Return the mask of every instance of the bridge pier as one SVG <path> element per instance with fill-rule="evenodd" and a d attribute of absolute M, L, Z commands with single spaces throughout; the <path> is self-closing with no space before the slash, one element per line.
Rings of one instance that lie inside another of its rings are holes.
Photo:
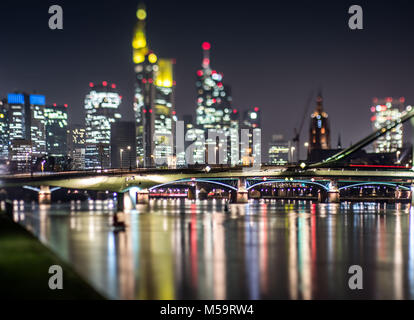
<path fill-rule="evenodd" d="M 400 199 L 401 197 L 402 191 L 401 190 L 397 188 L 395 191 L 395 199 Z"/>
<path fill-rule="evenodd" d="M 329 203 L 339 203 L 340 201 L 340 193 L 337 185 L 337 181 L 335 180 L 331 180 L 329 186 L 328 195 L 327 199 Z"/>
<path fill-rule="evenodd" d="M 136 193 L 136 197 L 137 201 L 136 203 L 141 204 L 148 204 L 149 202 L 149 190 L 147 189 L 142 189 L 144 190 L 140 190 Z"/>
<path fill-rule="evenodd" d="M 239 178 L 238 183 L 238 187 L 237 191 L 232 191 L 231 194 L 230 202 L 233 203 L 248 203 L 248 191 L 246 187 L 246 179 L 244 178 Z"/>
<path fill-rule="evenodd" d="M 136 192 L 126 191 L 128 192 L 118 192 L 117 197 L 117 210 L 120 211 L 128 211 L 136 208 Z"/>
<path fill-rule="evenodd" d="M 197 198 L 198 191 L 197 189 L 197 185 L 195 182 L 194 185 L 189 186 L 188 190 L 187 197 L 189 200 L 196 200 Z"/>
<path fill-rule="evenodd" d="M 51 202 L 51 191 L 49 186 L 40 186 L 40 189 L 38 193 L 38 198 L 39 204 L 50 204 Z"/>

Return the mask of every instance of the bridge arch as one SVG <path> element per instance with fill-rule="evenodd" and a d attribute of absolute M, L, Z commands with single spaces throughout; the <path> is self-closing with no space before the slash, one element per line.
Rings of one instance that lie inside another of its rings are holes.
<path fill-rule="evenodd" d="M 237 188 L 233 186 L 220 182 L 212 180 L 208 180 L 202 179 L 193 178 L 191 179 L 182 179 L 173 181 L 166 183 L 156 185 L 149 188 L 148 190 L 152 190 L 160 187 L 165 186 L 182 183 L 197 182 L 215 184 L 213 185 L 218 185 L 237 191 Z"/>
<path fill-rule="evenodd" d="M 400 188 L 408 191 L 412 190 L 410 188 L 402 185 L 392 183 L 382 182 L 363 182 L 361 183 L 357 183 L 340 187 L 339 190 L 342 190 L 348 188 L 352 188 L 362 186 L 373 186 L 371 185 L 387 186 L 395 188 Z"/>
<path fill-rule="evenodd" d="M 270 183 L 301 183 L 305 184 L 316 185 L 322 188 L 327 191 L 329 191 L 329 187 L 324 185 L 324 184 L 318 182 L 305 180 L 293 180 L 275 179 L 265 180 L 253 184 L 248 187 L 247 190 L 249 190 L 256 186 L 257 186 Z"/>

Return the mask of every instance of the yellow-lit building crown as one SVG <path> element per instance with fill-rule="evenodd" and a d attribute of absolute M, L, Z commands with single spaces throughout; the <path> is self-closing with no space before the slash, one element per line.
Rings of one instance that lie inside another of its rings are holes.
<path fill-rule="evenodd" d="M 138 21 L 135 27 L 134 32 L 132 43 L 133 51 L 133 61 L 136 65 L 145 61 L 145 57 L 148 53 L 148 49 L 145 30 L 146 20 L 147 15 L 146 10 L 144 4 L 140 4 L 136 13 Z"/>

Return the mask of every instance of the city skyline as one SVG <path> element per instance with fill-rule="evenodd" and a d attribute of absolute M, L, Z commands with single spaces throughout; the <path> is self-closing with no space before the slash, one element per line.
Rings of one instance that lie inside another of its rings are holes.
<path fill-rule="evenodd" d="M 150 311 L 155 317 L 182 316 L 192 317 L 249 315 L 264 318 L 263 299 L 273 311 L 276 300 L 414 300 L 414 51 L 414 44 L 410 41 L 414 26 L 411 22 L 414 3 L 401 0 L 352 2 L 348 0 L 286 1 L 153 0 L 21 1 L 1 0 L 0 35 L 3 43 L 0 53 L 0 284 L 0 296 L 9 299 L 93 299 L 138 300 L 138 308 L 147 300 L 155 300 Z"/>
<path fill-rule="evenodd" d="M 324 92 L 325 107 L 330 116 L 332 127 L 331 137 L 336 140 L 340 133 L 343 145 L 347 146 L 358 138 L 355 130 L 349 130 L 349 126 L 354 125 L 365 134 L 370 132 L 370 105 L 373 98 L 385 96 L 405 97 L 408 105 L 414 98 L 410 91 L 409 70 L 414 70 L 410 55 L 410 44 L 399 40 L 403 34 L 409 34 L 409 28 L 400 33 L 398 28 L 406 27 L 403 18 L 409 8 L 407 4 L 390 8 L 390 14 L 395 13 L 402 18 L 393 21 L 393 34 L 376 21 L 387 13 L 385 4 L 365 5 L 364 30 L 353 32 L 347 27 L 346 5 L 339 3 L 334 5 L 323 1 L 310 5 L 301 5 L 312 13 L 307 16 L 300 12 L 292 14 L 292 7 L 285 4 L 276 11 L 267 3 L 268 9 L 278 15 L 278 23 L 267 20 L 270 14 L 261 12 L 261 18 L 256 16 L 258 4 L 237 7 L 235 13 L 218 26 L 212 24 L 209 32 L 199 27 L 187 30 L 179 18 L 184 13 L 179 9 L 186 5 L 189 20 L 195 19 L 191 13 L 201 12 L 205 16 L 214 9 L 201 8 L 199 4 L 174 4 L 152 1 L 147 4 L 149 13 L 147 32 L 155 51 L 176 59 L 176 108 L 179 119 L 185 114 L 193 114 L 196 104 L 196 95 L 194 91 L 194 73 L 199 67 L 201 42 L 210 41 L 216 67 L 223 72 L 227 83 L 232 86 L 233 106 L 241 110 L 257 106 L 269 116 L 262 120 L 264 143 L 268 142 L 272 133 L 282 133 L 289 140 L 293 135 L 293 128 L 298 124 L 297 114 L 302 111 L 309 91 L 322 87 Z M 132 105 L 134 82 L 130 43 L 138 1 L 125 1 L 120 7 L 105 1 L 100 4 L 91 0 L 83 7 L 90 17 L 89 24 L 82 17 L 74 21 L 70 18 L 79 8 L 76 4 L 62 3 L 65 19 L 64 30 L 55 32 L 48 29 L 40 17 L 47 16 L 47 4 L 43 13 L 42 6 L 36 6 L 29 18 L 17 26 L 13 36 L 5 34 L 5 40 L 10 46 L 10 51 L 3 53 L 6 57 L 12 52 L 18 53 L 14 58 L 10 57 L 8 65 L 0 64 L 0 70 L 5 76 L 0 89 L 0 95 L 17 90 L 34 91 L 45 94 L 49 102 L 68 103 L 71 111 L 70 123 L 82 123 L 82 101 L 89 81 L 98 82 L 106 79 L 117 84 L 124 101 L 121 106 L 121 112 L 126 119 L 133 119 Z M 27 45 L 39 49 L 19 61 L 21 44 L 18 40 L 23 31 L 29 36 Z M 18 12 L 15 5 L 6 2 L 2 4 L 9 15 L 0 23 L 5 24 Z M 216 13 L 218 18 L 222 18 L 233 8 L 231 4 L 226 4 Z M 119 24 L 111 28 L 104 24 L 110 12 Z M 37 80 L 37 74 L 52 67 L 56 70 L 48 77 Z M 380 31 L 390 38 L 389 45 L 382 46 L 377 35 Z M 52 47 L 66 49 L 55 55 L 48 43 L 52 40 L 56 44 Z M 112 44 L 104 49 L 102 41 L 109 33 Z M 242 29 L 235 16 L 249 18 Z M 331 30 L 322 29 L 324 22 L 333 22 Z M 247 54 L 242 45 L 258 47 Z M 382 64 L 382 60 L 393 55 L 399 55 L 398 61 L 389 59 Z M 239 30 L 227 38 L 235 22 Z M 340 43 L 325 41 L 342 35 Z M 290 40 L 285 42 L 284 29 L 289 30 Z M 358 119 L 353 119 L 351 111 L 360 112 Z M 27 72 L 25 77 L 18 77 L 23 67 Z M 74 68 L 82 72 L 68 72 L 68 67 Z M 60 84 L 74 90 L 63 90 L 59 88 Z M 36 58 L 37 63 L 22 63 Z M 333 59 L 340 62 L 332 69 Z M 346 85 L 349 89 L 345 93 L 340 89 Z M 94 51 L 89 53 L 87 48 L 93 45 Z M 301 140 L 307 138 L 303 129 Z M 277 123 L 277 131 L 271 127 Z M 269 39 L 271 33 L 276 40 Z M 306 63 L 300 58 L 306 56 Z"/>

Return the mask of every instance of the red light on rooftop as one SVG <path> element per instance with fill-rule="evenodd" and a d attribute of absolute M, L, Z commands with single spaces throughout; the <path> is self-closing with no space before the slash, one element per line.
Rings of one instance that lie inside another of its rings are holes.
<path fill-rule="evenodd" d="M 375 112 L 376 110 L 376 109 L 373 105 L 370 110 L 372 111 L 370 112 Z"/>
<path fill-rule="evenodd" d="M 213 71 L 210 73 L 215 74 L 218 72 L 216 70 L 211 70 Z"/>
<path fill-rule="evenodd" d="M 146 113 L 148 111 L 145 109 L 143 109 L 143 113 Z"/>
<path fill-rule="evenodd" d="M 198 70 L 197 73 L 197 74 L 200 78 L 203 74 L 203 71 L 202 70 Z"/>
<path fill-rule="evenodd" d="M 375 115 L 371 117 L 371 122 L 374 122 L 376 120 L 376 116 Z"/>
<path fill-rule="evenodd" d="M 146 83 L 148 81 L 146 79 L 142 79 L 142 83 Z"/>
<path fill-rule="evenodd" d="M 258 106 L 257 108 L 256 106 L 254 109 L 255 112 L 258 112 L 259 110 Z"/>
<path fill-rule="evenodd" d="M 208 58 L 204 58 L 206 59 L 203 59 L 203 65 L 209 65 L 210 61 Z"/>
<path fill-rule="evenodd" d="M 392 102 L 393 101 L 392 97 L 387 97 L 386 100 L 386 102 Z"/>
<path fill-rule="evenodd" d="M 236 114 L 238 112 L 237 109 L 233 109 L 233 113 Z"/>
<path fill-rule="evenodd" d="M 68 106 L 68 104 L 64 104 L 64 107 L 67 108 Z"/>
<path fill-rule="evenodd" d="M 211 44 L 208 42 L 203 42 L 202 45 L 202 49 L 205 50 L 210 50 L 211 48 Z"/>
<path fill-rule="evenodd" d="M 90 87 L 93 87 L 94 85 L 93 81 L 92 83 L 91 81 L 89 84 Z"/>
<path fill-rule="evenodd" d="M 58 105 L 55 103 L 52 105 L 56 107 Z"/>
<path fill-rule="evenodd" d="M 151 77 L 148 81 L 149 83 L 153 83 L 153 79 Z"/>
<path fill-rule="evenodd" d="M 118 96 L 121 98 L 119 99 L 122 99 L 122 95 Z"/>
<path fill-rule="evenodd" d="M 174 87 L 176 85 L 176 81 L 174 79 L 173 83 Z"/>
<path fill-rule="evenodd" d="M 176 113 L 176 111 L 172 111 L 172 114 L 175 115 Z"/>
<path fill-rule="evenodd" d="M 405 97 L 400 97 L 399 101 L 401 102 L 399 103 L 404 103 L 405 101 Z"/>
<path fill-rule="evenodd" d="M 110 86 L 114 89 L 117 87 L 115 86 L 117 85 L 113 84 Z"/>
<path fill-rule="evenodd" d="M 376 97 L 374 97 L 373 100 L 374 103 L 378 103 L 378 98 Z"/>
<path fill-rule="evenodd" d="M 149 112 L 152 113 L 152 109 L 149 109 Z"/>
<path fill-rule="evenodd" d="M 216 85 L 218 85 L 218 87 L 222 87 L 224 85 L 220 82 Z"/>
<path fill-rule="evenodd" d="M 102 84 L 103 86 L 107 86 L 108 82 L 107 84 L 107 81 L 103 81 Z"/>

